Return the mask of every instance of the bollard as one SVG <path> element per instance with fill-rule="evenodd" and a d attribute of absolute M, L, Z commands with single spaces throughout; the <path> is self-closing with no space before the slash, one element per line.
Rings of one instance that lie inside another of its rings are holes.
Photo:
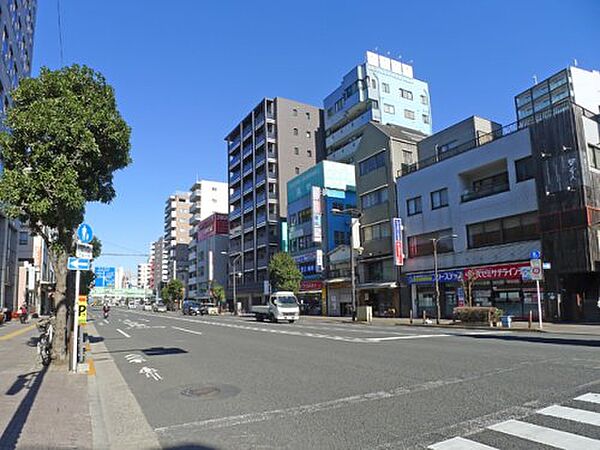
<path fill-rule="evenodd" d="M 410 309 L 409 317 L 409 321 L 412 326 L 413 323 L 413 311 L 414 310 Z"/>
<path fill-rule="evenodd" d="M 532 312 L 530 309 L 529 313 L 528 328 L 531 329 L 532 327 Z"/>
<path fill-rule="evenodd" d="M 427 321 L 426 316 L 426 311 L 423 311 L 423 324 L 426 324 L 426 319 Z"/>

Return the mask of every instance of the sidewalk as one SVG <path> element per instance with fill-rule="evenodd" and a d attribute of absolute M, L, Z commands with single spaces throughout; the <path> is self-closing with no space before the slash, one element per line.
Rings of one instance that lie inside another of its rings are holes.
<path fill-rule="evenodd" d="M 414 319 L 411 325 L 409 318 L 384 318 L 374 317 L 371 325 L 382 326 L 408 326 L 428 328 L 465 329 L 480 329 L 502 331 L 514 331 L 537 332 L 583 335 L 596 336 L 600 337 L 600 324 L 557 323 L 547 322 L 543 322 L 543 329 L 539 331 L 537 321 L 533 323 L 531 330 L 528 326 L 528 322 L 513 321 L 511 328 L 503 328 L 499 323 L 497 327 L 477 326 L 468 325 L 446 319 L 441 319 L 439 325 L 435 324 L 435 319 L 433 319 L 431 324 L 423 324 L 423 319 Z M 370 326 L 363 322 L 352 322 L 351 317 L 309 316 L 301 316 L 303 320 L 311 320 L 323 323 L 328 323 Z"/>
<path fill-rule="evenodd" d="M 37 330 L 34 323 L 24 325 L 15 320 L 0 326 L 0 449 L 63 448 L 89 449 L 94 448 L 108 449 L 160 448 L 157 438 L 104 344 L 91 323 L 86 328 L 93 341 L 88 357 L 89 371 L 74 373 L 68 372 L 66 367 L 53 365 L 48 368 L 43 367 L 38 359 L 36 349 Z"/>

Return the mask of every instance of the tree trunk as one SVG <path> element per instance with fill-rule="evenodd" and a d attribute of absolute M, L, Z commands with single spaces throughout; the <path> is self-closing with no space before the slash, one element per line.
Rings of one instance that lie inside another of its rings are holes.
<path fill-rule="evenodd" d="M 68 315 L 69 309 L 67 291 L 67 255 L 64 251 L 52 258 L 56 279 L 56 287 L 54 295 L 54 305 L 56 318 L 54 339 L 52 345 L 54 361 L 63 364 L 68 362 L 67 358 L 68 354 L 67 350 L 68 324 Z"/>

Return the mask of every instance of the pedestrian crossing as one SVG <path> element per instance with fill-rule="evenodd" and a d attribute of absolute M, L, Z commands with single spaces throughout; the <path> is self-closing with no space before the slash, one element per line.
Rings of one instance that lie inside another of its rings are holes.
<path fill-rule="evenodd" d="M 600 449 L 600 439 L 588 436 L 573 432 L 574 429 L 580 431 L 582 426 L 600 427 L 600 412 L 594 411 L 594 407 L 600 406 L 600 393 L 587 393 L 574 398 L 576 404 L 568 406 L 554 405 L 538 410 L 533 414 L 522 420 L 508 420 L 489 426 L 482 431 L 465 437 L 455 437 L 430 445 L 427 449 L 436 450 L 500 450 L 501 448 L 528 448 L 532 446 L 544 446 L 555 448 L 573 450 L 585 450 Z M 516 438 L 509 447 L 504 444 L 499 447 L 491 446 L 489 437 L 485 439 L 487 430 L 498 433 L 503 437 L 502 442 L 506 439 Z M 540 425 L 538 418 L 562 419 L 566 429 L 557 429 L 556 423 Z M 600 437 L 600 428 L 592 435 Z"/>

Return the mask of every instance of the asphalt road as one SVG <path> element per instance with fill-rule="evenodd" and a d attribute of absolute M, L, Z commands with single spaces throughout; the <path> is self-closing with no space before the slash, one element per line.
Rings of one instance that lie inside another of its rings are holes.
<path fill-rule="evenodd" d="M 173 313 L 162 314 L 113 308 L 109 320 L 95 319 L 95 326 L 164 448 L 194 445 L 198 448 L 344 448 L 430 448 L 443 449 L 510 448 L 600 448 L 600 397 L 580 395 L 600 393 L 600 342 L 589 337 L 514 332 L 459 331 L 439 329 L 323 323 L 305 318 L 294 324 L 257 323 L 252 318 L 220 317 L 191 317 Z"/>

